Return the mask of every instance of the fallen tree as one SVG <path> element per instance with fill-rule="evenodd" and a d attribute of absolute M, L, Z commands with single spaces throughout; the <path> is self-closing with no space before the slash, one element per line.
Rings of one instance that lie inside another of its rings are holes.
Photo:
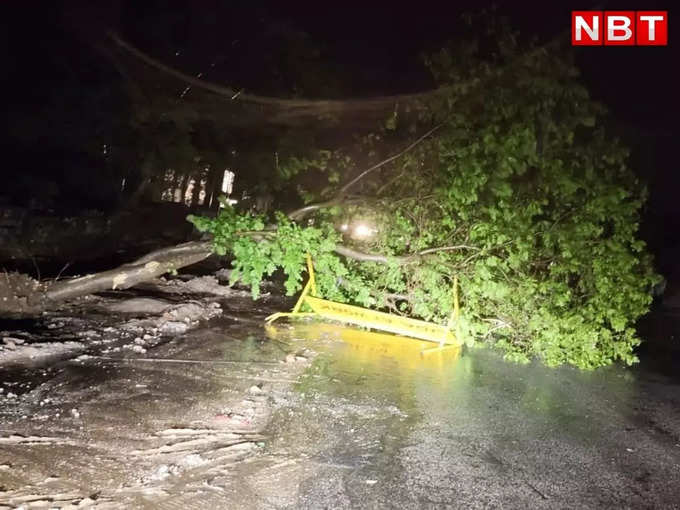
<path fill-rule="evenodd" d="M 173 271 L 196 263 L 209 257 L 212 253 L 210 242 L 190 242 L 179 245 L 154 251 L 132 262 L 113 269 L 80 277 L 43 282 L 39 282 L 19 273 L 4 273 L 4 279 L 0 279 L 0 316 L 19 316 L 38 313 L 57 304 L 62 301 L 109 290 L 126 289 Z"/>
<path fill-rule="evenodd" d="M 521 47 L 516 33 L 496 26 L 492 40 L 477 41 L 431 56 L 429 66 L 451 95 L 443 101 L 432 101 L 428 114 L 415 126 L 394 116 L 372 137 L 361 139 L 353 151 L 337 151 L 323 155 L 323 162 L 309 167 L 326 169 L 326 186 L 301 190 L 309 204 L 288 214 L 276 213 L 275 228 L 267 227 L 271 219 L 224 208 L 218 217 L 190 217 L 199 230 L 211 234 L 215 252 L 234 256 L 232 279 L 251 286 L 254 299 L 258 297 L 260 281 L 279 270 L 285 274 L 288 295 L 302 288 L 305 254 L 311 253 L 317 269 L 317 288 L 324 297 L 443 323 L 453 308 L 451 288 L 454 277 L 460 282 L 462 311 L 458 330 L 469 344 L 483 339 L 504 350 L 510 360 L 525 361 L 536 356 L 549 365 L 569 364 L 588 369 L 617 361 L 636 362 L 634 349 L 639 343 L 634 322 L 649 309 L 652 287 L 658 279 L 643 241 L 637 238 L 640 210 L 646 197 L 645 189 L 626 164 L 628 150 L 606 133 L 606 109 L 590 99 L 567 52 Z M 388 158 L 360 171 L 348 153 L 373 153 L 381 140 L 395 133 L 418 132 L 426 132 L 394 159 Z"/>
<path fill-rule="evenodd" d="M 193 241 L 153 251 L 134 261 L 109 270 L 80 277 L 48 282 L 39 282 L 25 275 L 5 273 L 4 281 L 0 280 L 0 315 L 26 314 L 35 313 L 61 301 L 109 290 L 123 290 L 191 265 L 206 259 L 214 253 L 213 243 L 209 241 Z M 366 170 L 342 188 L 337 198 L 325 202 L 303 207 L 290 212 L 287 216 L 294 221 L 301 220 L 312 212 L 341 203 L 352 203 L 351 199 L 343 198 L 342 194 L 360 179 L 381 166 L 394 161 L 435 131 L 431 130 L 403 150 Z M 388 262 L 388 257 L 378 254 L 365 253 L 346 246 L 338 245 L 333 248 L 338 255 L 359 261 Z M 259 230 L 244 231 L 239 234 L 259 242 L 277 233 L 277 227 L 273 225 L 262 226 Z M 431 251 L 425 250 L 424 252 L 398 258 L 391 257 L 391 261 L 405 263 L 417 257 L 426 255 Z"/>
<path fill-rule="evenodd" d="M 240 211 L 225 203 L 217 216 L 190 216 L 189 220 L 212 239 L 160 250 L 117 269 L 53 285 L 42 293 L 42 303 L 112 288 L 123 288 L 206 258 L 212 252 L 233 257 L 231 281 L 248 285 L 257 300 L 261 282 L 278 271 L 284 273 L 286 293 L 292 295 L 303 287 L 306 254 L 311 254 L 317 269 L 317 289 L 326 298 L 439 322 L 446 321 L 453 307 L 452 284 L 455 277 L 460 283 L 462 314 L 457 329 L 469 344 L 482 340 L 501 348 L 509 359 L 524 361 L 536 356 L 549 365 L 569 364 L 588 369 L 621 360 L 629 364 L 637 360 L 633 351 L 640 341 L 633 326 L 651 303 L 650 291 L 657 279 L 644 243 L 637 238 L 640 211 L 645 199 L 645 189 L 626 164 L 627 150 L 605 132 L 605 110 L 591 99 L 567 53 L 519 45 L 517 35 L 503 27 L 495 27 L 491 40 L 472 41 L 429 57 L 428 64 L 446 92 L 431 97 L 424 114 L 402 120 L 397 109 L 373 134 L 358 139 L 355 147 L 334 150 L 320 149 L 317 157 L 281 162 L 279 173 L 306 203 L 294 211 L 266 216 Z M 377 157 L 385 141 L 414 139 L 390 157 Z M 317 177 L 304 187 L 294 178 L 308 173 Z M 363 168 L 358 161 L 375 161 Z"/>
<path fill-rule="evenodd" d="M 131 263 L 120 266 L 114 269 L 77 278 L 56 282 L 47 288 L 44 294 L 44 300 L 53 301 L 68 299 L 107 290 L 124 289 L 130 288 L 138 284 L 201 261 L 209 257 L 212 253 L 210 244 L 206 242 L 191 242 L 152 252 Z"/>

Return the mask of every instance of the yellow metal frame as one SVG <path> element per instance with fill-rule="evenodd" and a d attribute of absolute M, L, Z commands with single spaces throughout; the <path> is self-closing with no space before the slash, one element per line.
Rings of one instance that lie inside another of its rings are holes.
<path fill-rule="evenodd" d="M 395 315 L 322 299 L 317 296 L 314 273 L 311 257 L 307 255 L 307 263 L 309 279 L 291 312 L 279 312 L 268 316 L 265 320 L 268 324 L 282 317 L 320 316 L 329 319 L 393 333 L 400 335 L 438 343 L 440 347 L 429 349 L 423 352 L 435 351 L 449 345 L 458 346 L 462 344 L 458 335 L 454 334 L 453 328 L 458 325 L 459 309 L 457 278 L 454 278 L 453 292 L 454 296 L 454 308 L 446 326 L 420 320 Z M 299 312 L 304 302 L 314 311 L 312 312 Z"/>

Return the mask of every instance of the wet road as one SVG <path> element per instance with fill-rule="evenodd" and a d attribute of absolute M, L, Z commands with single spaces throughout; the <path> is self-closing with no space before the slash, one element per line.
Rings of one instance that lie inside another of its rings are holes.
<path fill-rule="evenodd" d="M 504 362 L 495 354 L 485 350 L 472 350 L 443 364 L 427 358 L 418 363 L 399 347 L 386 347 L 375 341 L 371 350 L 369 335 L 363 344 L 346 342 L 327 344 L 312 368 L 312 372 L 299 387 L 305 395 L 298 408 L 304 418 L 291 425 L 293 431 L 302 423 L 319 442 L 295 450 L 326 466 L 302 481 L 297 501 L 290 507 L 323 508 L 680 508 L 680 387 L 677 380 L 642 367 L 631 369 L 615 367 L 588 373 L 567 368 L 549 369 L 537 364 L 522 366 Z M 336 328 L 315 326 L 293 332 L 293 336 L 318 338 L 324 328 L 330 338 L 343 335 Z"/>
<path fill-rule="evenodd" d="M 266 331 L 259 324 L 265 310 L 249 314 L 251 321 L 219 319 L 134 358 L 120 361 L 93 358 L 63 363 L 47 381 L 29 391 L 1 413 L 3 438 L 19 437 L 19 441 L 0 443 L 0 503 L 33 497 L 25 507 L 67 507 L 66 503 L 101 508 L 580 508 L 680 508 L 680 380 L 672 363 L 645 363 L 633 368 L 613 367 L 592 372 L 507 363 L 490 350 L 449 350 L 420 357 L 421 343 L 324 324 L 279 325 Z M 162 358 L 223 361 L 213 365 L 160 363 Z M 39 419 L 52 404 L 66 410 L 66 416 Z M 309 347 L 317 357 L 285 363 Z"/>

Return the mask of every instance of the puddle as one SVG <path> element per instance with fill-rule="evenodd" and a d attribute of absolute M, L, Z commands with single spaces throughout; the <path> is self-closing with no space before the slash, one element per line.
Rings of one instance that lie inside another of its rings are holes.
<path fill-rule="evenodd" d="M 422 351 L 432 343 L 324 323 L 297 321 L 293 323 L 276 323 L 266 331 L 269 337 L 310 348 L 320 353 L 295 389 L 300 401 L 290 410 L 291 416 L 280 417 L 275 432 L 284 436 L 283 449 L 311 466 L 306 477 L 298 473 L 287 482 L 301 491 L 297 501 L 300 508 L 331 506 L 362 507 L 427 507 L 449 505 L 472 508 L 491 506 L 550 508 L 557 506 L 584 508 L 654 506 L 662 507 L 679 498 L 680 432 L 679 392 L 675 380 L 654 372 L 649 362 L 633 368 L 618 366 L 587 372 L 565 367 L 550 369 L 536 362 L 523 365 L 505 362 L 499 354 L 485 349 L 454 349 L 423 356 Z"/>
<path fill-rule="evenodd" d="M 389 405 L 395 405 L 409 412 L 417 410 L 412 397 L 419 386 L 428 386 L 433 389 L 445 387 L 458 377 L 457 373 L 465 368 L 461 364 L 462 348 L 448 346 L 440 350 L 435 343 L 333 324 L 314 322 L 291 327 L 272 325 L 266 327 L 267 337 L 306 346 L 321 353 L 314 362 L 311 372 L 297 388 L 301 392 L 310 393 L 327 391 L 336 396 L 346 398 L 358 398 L 369 397 L 380 400 Z"/>

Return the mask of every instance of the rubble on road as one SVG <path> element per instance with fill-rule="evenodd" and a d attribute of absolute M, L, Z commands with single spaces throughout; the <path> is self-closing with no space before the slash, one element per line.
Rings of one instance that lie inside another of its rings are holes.
<path fill-rule="evenodd" d="M 222 306 L 214 296 L 234 295 L 239 292 L 219 284 L 214 276 L 190 278 L 187 282 L 180 279 L 160 280 L 154 284 L 156 292 L 163 288 L 173 288 L 167 299 L 138 295 L 138 289 L 88 296 L 66 303 L 57 311 L 46 311 L 32 319 L 8 320 L 0 323 L 0 328 L 30 322 L 30 331 L 14 329 L 0 329 L 0 367 L 34 366 L 75 357 L 84 353 L 108 354 L 128 351 L 144 355 L 152 347 L 169 338 L 184 334 L 202 321 L 209 320 L 222 314 Z"/>

